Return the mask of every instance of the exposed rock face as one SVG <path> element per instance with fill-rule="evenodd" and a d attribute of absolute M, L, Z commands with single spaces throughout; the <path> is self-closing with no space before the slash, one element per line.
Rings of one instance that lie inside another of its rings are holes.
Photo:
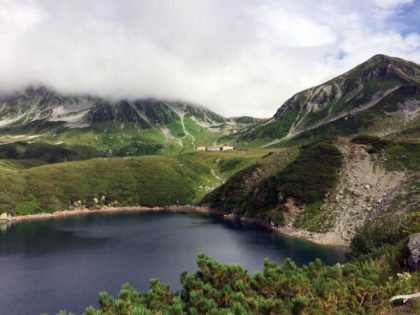
<path fill-rule="evenodd" d="M 407 175 L 403 172 L 399 171 L 387 171 L 382 162 L 374 158 L 367 152 L 367 148 L 362 145 L 344 141 L 336 144 L 338 148 L 344 156 L 344 165 L 336 191 L 328 199 L 323 207 L 335 216 L 331 231 L 335 233 L 338 237 L 348 242 L 355 236 L 358 228 L 364 225 L 366 221 L 386 211 L 394 198 L 399 194 L 399 189 Z"/>
<path fill-rule="evenodd" d="M 408 258 L 407 263 L 410 268 L 414 271 L 420 271 L 420 233 L 417 233 L 410 236 L 409 236 L 407 244 L 408 254 Z"/>
<path fill-rule="evenodd" d="M 151 99 L 139 99 L 131 101 L 125 100 L 114 100 L 88 95 L 80 95 L 62 94 L 52 89 L 42 86 L 34 87 L 30 86 L 24 90 L 6 94 L 0 96 L 0 128 L 5 127 L 11 128 L 32 123 L 39 123 L 43 121 L 61 123 L 68 127 L 75 128 L 87 127 L 91 124 L 110 121 L 135 123 L 143 129 L 150 128 L 154 125 L 167 125 L 176 120 L 180 120 L 180 115 L 186 115 L 193 118 L 203 126 L 218 126 L 228 120 L 201 106 L 177 101 L 163 101 Z"/>
<path fill-rule="evenodd" d="M 402 103 L 418 98 L 420 83 L 420 65 L 397 58 L 381 55 L 377 55 L 349 71 L 323 84 L 308 89 L 296 94 L 285 102 L 277 111 L 273 118 L 267 122 L 261 122 L 258 126 L 253 126 L 242 134 L 241 139 L 247 140 L 262 136 L 279 141 L 289 139 L 310 131 L 319 134 L 329 135 L 329 128 L 344 135 L 356 134 L 363 127 L 376 135 L 384 132 L 388 134 L 395 130 L 399 131 L 410 117 L 402 117 L 400 122 L 392 124 L 387 123 L 375 125 L 368 125 L 355 116 L 359 113 L 371 110 L 371 120 L 384 121 L 394 121 L 394 117 L 386 116 L 392 107 L 386 105 Z M 400 114 L 405 111 L 397 107 L 393 109 L 393 114 Z"/>

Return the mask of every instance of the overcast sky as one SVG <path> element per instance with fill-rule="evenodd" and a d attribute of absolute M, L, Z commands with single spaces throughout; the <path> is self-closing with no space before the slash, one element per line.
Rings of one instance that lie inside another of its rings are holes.
<path fill-rule="evenodd" d="M 420 1 L 398 0 L 154 0 L 0 0 L 0 90 L 12 90 L 31 83 L 43 83 L 64 92 L 97 94 L 102 96 L 132 98 L 150 97 L 185 100 L 202 104 L 225 116 L 248 115 L 263 117 L 272 116 L 278 107 L 296 92 L 320 83 L 347 70 L 377 53 L 382 53 L 409 59 L 420 64 Z"/>

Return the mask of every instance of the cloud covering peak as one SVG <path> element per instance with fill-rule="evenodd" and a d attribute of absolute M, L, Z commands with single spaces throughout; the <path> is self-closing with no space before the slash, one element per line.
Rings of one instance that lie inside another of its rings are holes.
<path fill-rule="evenodd" d="M 44 83 L 66 93 L 89 93 L 103 96 L 133 98 L 149 97 L 185 100 L 202 104 L 226 116 L 238 115 L 271 116 L 284 101 L 298 91 L 323 82 L 378 53 L 388 54 L 420 62 L 420 17 L 420 5 L 418 1 L 402 0 L 344 0 L 339 2 L 332 0 L 313 1 L 237 0 L 173 0 L 90 0 L 0 0 L 0 90 L 13 90 L 32 83 Z"/>

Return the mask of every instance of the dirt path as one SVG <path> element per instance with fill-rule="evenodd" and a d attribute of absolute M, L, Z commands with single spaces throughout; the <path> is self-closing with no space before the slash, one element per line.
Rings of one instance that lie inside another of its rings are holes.
<path fill-rule="evenodd" d="M 184 139 L 188 137 L 191 137 L 191 142 L 194 148 L 196 148 L 195 137 L 187 130 L 185 126 L 184 119 L 185 114 L 180 112 L 178 112 L 178 116 L 179 115 L 182 128 L 185 135 L 182 139 Z"/>
<path fill-rule="evenodd" d="M 211 169 L 211 173 L 213 177 L 215 177 L 218 181 L 222 182 L 223 181 L 223 177 L 222 179 L 221 177 L 217 175 L 216 171 L 213 169 Z"/>

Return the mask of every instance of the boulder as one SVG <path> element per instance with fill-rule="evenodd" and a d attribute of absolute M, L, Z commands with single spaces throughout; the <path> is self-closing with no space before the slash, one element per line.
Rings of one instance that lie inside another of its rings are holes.
<path fill-rule="evenodd" d="M 410 269 L 414 271 L 419 271 L 420 269 L 420 233 L 416 233 L 409 236 L 407 244 L 408 255 L 407 264 Z"/>
<path fill-rule="evenodd" d="M 7 220 L 9 216 L 8 213 L 2 213 L 0 216 L 0 220 Z"/>

